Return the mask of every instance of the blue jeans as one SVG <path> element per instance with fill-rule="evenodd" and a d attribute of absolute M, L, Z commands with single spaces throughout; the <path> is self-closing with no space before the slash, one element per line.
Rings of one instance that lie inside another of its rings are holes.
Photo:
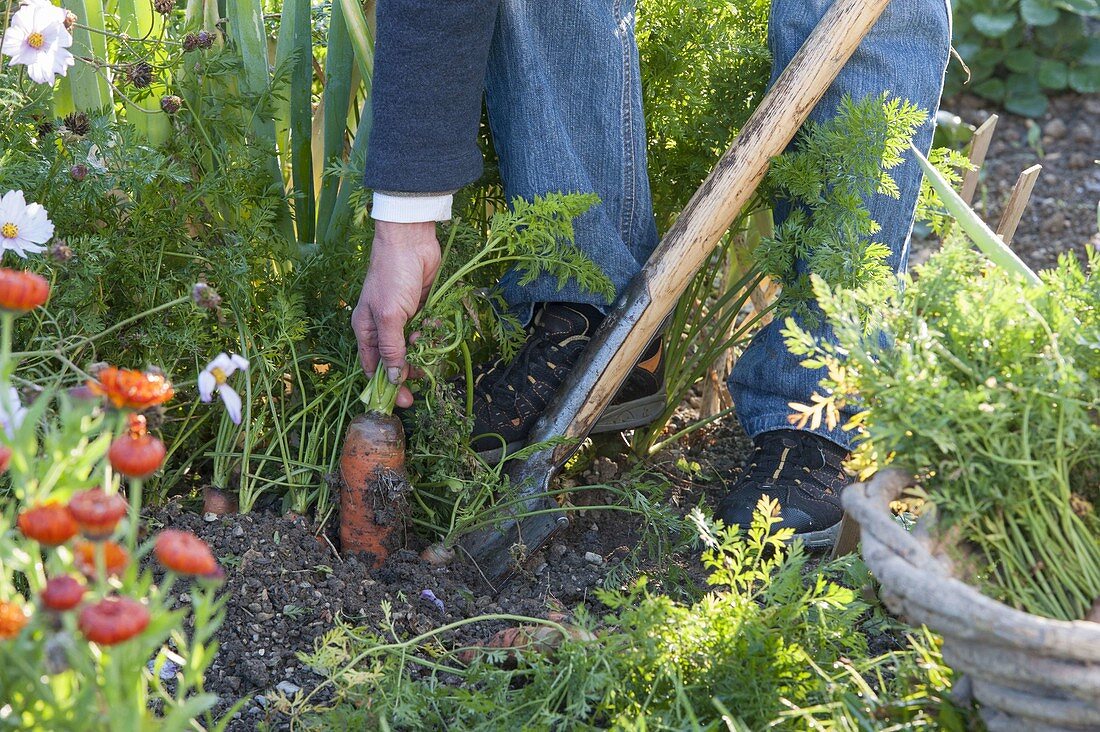
<path fill-rule="evenodd" d="M 529 197 L 555 191 L 597 192 L 602 203 L 576 221 L 577 246 L 602 267 L 620 291 L 652 253 L 657 241 L 646 170 L 645 139 L 637 50 L 633 30 L 633 0 L 502 0 L 486 81 L 488 111 L 507 197 Z M 929 111 L 929 122 L 916 133 L 915 146 L 928 152 L 950 47 L 950 11 L 946 0 L 893 0 L 809 118 L 818 122 L 831 118 L 846 93 L 857 99 L 886 92 L 912 102 Z M 778 321 L 760 330 L 737 362 L 729 382 L 738 417 L 750 436 L 788 427 L 789 402 L 809 403 L 822 374 L 806 369 L 785 348 Z M 900 190 L 900 200 L 876 194 L 865 203 L 882 230 L 874 237 L 891 249 L 891 263 L 898 272 L 905 269 L 921 173 L 911 157 L 891 172 Z M 831 3 L 827 0 L 772 0 L 768 40 L 773 59 L 773 83 Z M 539 301 L 585 302 L 606 309 L 607 304 L 571 285 L 560 291 L 554 278 L 544 278 L 522 288 L 510 274 L 502 283 L 505 300 L 521 311 Z M 818 432 L 841 445 L 849 444 L 849 435 L 822 427 Z M 832 337 L 824 324 L 814 332 L 820 338 Z M 776 202 L 777 224 L 785 214 L 784 204 Z"/>

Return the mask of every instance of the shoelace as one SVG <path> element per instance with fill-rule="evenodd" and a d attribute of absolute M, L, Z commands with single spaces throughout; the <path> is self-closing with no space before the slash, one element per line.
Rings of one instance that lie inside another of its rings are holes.
<path fill-rule="evenodd" d="M 814 440 L 797 433 L 793 435 L 787 434 L 780 436 L 765 436 L 761 444 L 755 447 L 751 463 L 743 475 L 745 480 L 771 485 L 790 483 L 819 497 L 824 494 L 833 492 L 833 487 L 819 478 L 819 471 L 828 470 L 838 475 L 843 472 L 843 456 L 837 452 L 824 449 Z M 794 445 L 786 445 L 786 440 L 792 441 Z"/>
<path fill-rule="evenodd" d="M 512 395 L 513 401 L 518 398 L 519 390 L 514 388 L 514 377 L 522 383 L 529 376 L 532 360 L 537 352 L 541 357 L 544 351 L 555 345 L 549 341 L 544 333 L 538 333 L 532 335 L 516 357 L 496 374 L 494 381 L 489 387 L 489 392 L 495 402 L 507 399 L 508 395 Z M 509 389 L 510 384 L 513 388 Z"/>

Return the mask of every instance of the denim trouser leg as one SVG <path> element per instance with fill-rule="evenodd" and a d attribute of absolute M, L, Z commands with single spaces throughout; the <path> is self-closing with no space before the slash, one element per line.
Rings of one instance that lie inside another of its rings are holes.
<path fill-rule="evenodd" d="M 530 198 L 551 192 L 596 192 L 602 202 L 575 221 L 576 245 L 602 268 L 620 292 L 655 249 L 657 238 L 646 167 L 646 142 L 632 0 L 502 0 L 490 53 L 486 84 L 486 98 L 506 196 Z M 501 283 L 505 300 L 516 309 L 541 301 L 585 302 L 607 310 L 603 297 L 583 292 L 572 282 L 559 291 L 556 278 L 542 277 L 522 288 L 511 273 Z"/>
<path fill-rule="evenodd" d="M 938 108 L 950 45 L 950 11 L 944 0 L 893 0 L 809 118 L 820 123 L 834 115 L 845 93 L 856 99 L 885 92 L 911 101 L 929 112 L 930 119 L 918 132 L 913 143 L 926 154 L 931 144 L 934 115 Z M 751 437 L 770 430 L 789 428 L 789 402 L 809 404 L 823 373 L 802 368 L 798 358 L 788 352 L 781 334 L 782 322 L 774 321 L 758 333 L 736 364 L 728 383 L 739 419 Z M 900 200 L 879 194 L 867 201 L 872 218 L 882 226 L 874 238 L 892 249 L 891 265 L 899 272 L 906 268 L 915 207 L 922 175 L 911 153 L 903 164 L 890 171 L 900 190 Z M 773 56 L 773 84 L 830 4 L 827 0 L 773 0 L 769 28 L 769 43 Z M 830 431 L 823 426 L 816 432 L 842 445 L 850 447 L 851 435 L 838 429 Z M 814 332 L 818 338 L 832 338 L 830 330 L 824 325 Z M 777 224 L 786 214 L 781 202 L 776 208 Z"/>

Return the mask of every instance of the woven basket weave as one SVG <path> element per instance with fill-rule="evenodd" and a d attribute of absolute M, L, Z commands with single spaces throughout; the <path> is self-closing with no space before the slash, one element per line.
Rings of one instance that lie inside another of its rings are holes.
<path fill-rule="evenodd" d="M 851 485 L 843 494 L 844 508 L 860 524 L 863 558 L 882 586 L 882 599 L 891 610 L 914 624 L 923 624 L 943 636 L 944 660 L 968 679 L 973 698 L 980 703 L 982 716 L 991 732 L 1100 730 L 1100 623 L 1081 621 L 1067 622 L 1039 617 L 1009 607 L 979 593 L 976 589 L 952 576 L 947 563 L 933 555 L 921 540 L 897 524 L 889 506 L 912 481 L 901 471 L 889 470 L 877 474 L 870 482 Z"/>

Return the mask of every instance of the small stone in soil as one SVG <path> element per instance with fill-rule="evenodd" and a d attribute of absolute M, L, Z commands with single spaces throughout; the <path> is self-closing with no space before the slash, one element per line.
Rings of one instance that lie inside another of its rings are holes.
<path fill-rule="evenodd" d="M 204 521 L 210 523 L 217 522 L 218 518 L 217 514 L 210 512 L 206 512 L 203 517 Z"/>
<path fill-rule="evenodd" d="M 1067 131 L 1067 126 L 1063 120 L 1059 118 L 1055 118 L 1048 123 L 1043 129 L 1043 132 L 1052 139 L 1056 140 L 1064 137 Z"/>
<path fill-rule="evenodd" d="M 288 697 L 292 697 L 298 694 L 302 690 L 299 686 L 285 679 L 276 686 L 276 690 Z"/>
<path fill-rule="evenodd" d="M 255 698 L 256 703 L 261 707 L 266 709 L 268 705 L 268 699 L 263 695 L 257 695 Z"/>
<path fill-rule="evenodd" d="M 598 566 L 603 564 L 604 561 L 602 556 L 590 551 L 585 553 L 584 557 L 585 561 L 590 564 Z"/>
<path fill-rule="evenodd" d="M 233 527 L 232 536 L 238 538 L 243 537 L 245 533 L 243 527 L 239 524 Z"/>
<path fill-rule="evenodd" d="M 550 547 L 549 553 L 552 560 L 560 560 L 564 556 L 567 551 L 567 549 L 565 545 L 559 543 L 555 543 Z"/>

